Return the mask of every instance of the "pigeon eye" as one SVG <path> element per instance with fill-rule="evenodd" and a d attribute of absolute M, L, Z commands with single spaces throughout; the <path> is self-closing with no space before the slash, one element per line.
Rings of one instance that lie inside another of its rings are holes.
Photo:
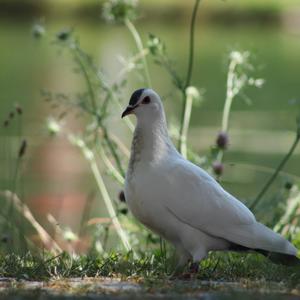
<path fill-rule="evenodd" d="M 142 101 L 143 104 L 149 104 L 151 101 L 150 97 L 148 96 L 146 96 Z"/>

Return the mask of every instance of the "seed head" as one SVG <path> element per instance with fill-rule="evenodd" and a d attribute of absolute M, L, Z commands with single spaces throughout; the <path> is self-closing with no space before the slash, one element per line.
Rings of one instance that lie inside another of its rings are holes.
<path fill-rule="evenodd" d="M 46 32 L 44 27 L 43 26 L 39 24 L 36 24 L 33 26 L 32 33 L 34 37 L 34 38 L 38 39 L 42 37 L 45 33 Z"/>
<path fill-rule="evenodd" d="M 53 118 L 51 117 L 50 116 L 47 120 L 47 124 L 46 124 L 48 131 L 51 136 L 55 135 L 59 133 L 61 129 L 61 124 Z"/>
<path fill-rule="evenodd" d="M 127 215 L 128 213 L 128 209 L 127 208 L 123 208 L 119 210 L 120 213 L 124 215 Z"/>
<path fill-rule="evenodd" d="M 293 186 L 293 183 L 291 181 L 287 181 L 284 185 L 285 189 L 287 190 L 291 190 Z"/>
<path fill-rule="evenodd" d="M 21 147 L 20 145 L 18 157 L 20 158 L 24 156 L 27 148 L 27 142 L 24 138 L 22 142 L 21 143 Z"/>
<path fill-rule="evenodd" d="M 136 15 L 135 9 L 136 9 L 137 4 L 137 0 L 109 0 L 104 3 L 103 10 L 103 16 L 106 21 L 111 22 L 119 22 L 123 23 L 126 19 L 131 20 L 135 19 Z"/>
<path fill-rule="evenodd" d="M 8 127 L 9 125 L 9 120 L 8 119 L 3 122 L 3 127 Z"/>
<path fill-rule="evenodd" d="M 16 104 L 15 107 L 16 112 L 20 115 L 22 115 L 23 111 L 20 105 L 18 104 Z"/>
<path fill-rule="evenodd" d="M 242 64 L 246 63 L 249 58 L 250 54 L 248 51 L 243 52 L 237 51 L 232 51 L 230 54 L 230 59 L 236 63 L 237 64 Z"/>
<path fill-rule="evenodd" d="M 1 242 L 5 244 L 9 242 L 11 239 L 12 238 L 8 235 L 7 234 L 3 234 L 1 237 Z"/>
<path fill-rule="evenodd" d="M 62 29 L 61 31 L 56 34 L 58 35 L 56 35 L 58 40 L 63 41 L 69 40 L 68 39 L 71 35 L 72 31 L 69 29 Z"/>
<path fill-rule="evenodd" d="M 152 34 L 149 34 L 149 38 L 147 44 L 148 47 L 151 54 L 155 56 L 159 55 L 160 56 L 164 56 L 166 51 L 164 43 L 162 42 L 160 38 Z"/>
<path fill-rule="evenodd" d="M 11 111 L 9 114 L 9 118 L 12 119 L 13 119 L 15 114 L 14 111 Z"/>
<path fill-rule="evenodd" d="M 224 165 L 221 163 L 217 161 L 215 161 L 212 166 L 214 173 L 219 176 L 223 174 L 224 169 Z"/>
<path fill-rule="evenodd" d="M 120 202 L 126 202 L 124 191 L 122 191 L 124 190 L 120 191 L 119 196 L 119 198 Z"/>
<path fill-rule="evenodd" d="M 225 132 L 220 132 L 217 137 L 216 141 L 216 145 L 221 149 L 226 149 L 228 145 L 229 139 L 228 134 Z"/>

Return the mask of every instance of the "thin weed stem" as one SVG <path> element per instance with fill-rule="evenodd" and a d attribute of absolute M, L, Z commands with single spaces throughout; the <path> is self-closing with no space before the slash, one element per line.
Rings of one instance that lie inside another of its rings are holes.
<path fill-rule="evenodd" d="M 222 131 L 223 133 L 227 133 L 229 129 L 229 124 L 230 114 L 234 97 L 237 95 L 238 91 L 234 87 L 234 85 L 235 71 L 238 64 L 237 60 L 232 59 L 229 64 L 228 70 L 227 81 L 226 97 L 223 111 L 222 122 Z M 224 156 L 224 149 L 219 149 L 216 160 L 217 162 L 222 163 Z M 220 175 L 218 175 L 217 178 L 220 178 Z"/>
<path fill-rule="evenodd" d="M 125 181 L 125 180 L 124 176 L 121 175 L 111 162 L 107 156 L 102 146 L 103 145 L 99 145 L 98 150 L 99 150 L 99 154 L 102 160 L 108 169 L 108 172 L 112 175 L 114 179 L 122 185 L 124 185 Z"/>
<path fill-rule="evenodd" d="M 142 52 L 139 53 L 131 58 L 128 62 L 119 72 L 111 84 L 111 86 L 118 84 L 125 76 L 133 70 L 135 69 L 135 65 L 138 61 L 142 59 L 146 59 L 146 57 L 149 53 L 149 49 L 142 49 Z"/>
<path fill-rule="evenodd" d="M 82 62 L 81 57 L 82 53 L 81 52 L 78 48 L 76 43 L 74 43 L 74 47 L 71 47 L 72 51 L 73 49 L 74 56 L 83 74 L 87 85 L 89 96 L 90 97 L 92 106 L 95 112 L 97 112 L 96 98 L 95 95 L 93 88 L 88 72 L 85 67 L 84 63 Z"/>
<path fill-rule="evenodd" d="M 183 125 L 182 128 L 182 138 L 181 136 L 182 141 L 180 151 L 183 156 L 183 157 L 187 158 L 187 137 L 189 126 L 192 109 L 193 103 L 193 97 L 189 94 L 187 94 L 186 97 L 186 103 L 184 111 Z"/>
<path fill-rule="evenodd" d="M 122 177 L 125 177 L 125 172 L 122 165 L 121 160 L 117 152 L 113 143 L 110 138 L 106 127 L 101 124 L 100 125 L 103 131 L 103 135 L 107 145 L 111 152 L 114 158 L 117 165 L 119 171 Z"/>
<path fill-rule="evenodd" d="M 142 41 L 140 36 L 137 30 L 134 25 L 129 19 L 125 19 L 125 24 L 128 29 L 132 35 L 135 41 L 139 53 L 143 53 L 144 49 Z M 151 88 L 152 86 L 147 61 L 145 57 L 146 56 L 142 56 L 142 60 L 144 69 L 146 82 L 148 87 Z"/>
<path fill-rule="evenodd" d="M 232 103 L 235 95 L 233 91 L 234 89 L 234 79 L 235 69 L 237 65 L 236 61 L 232 59 L 229 65 L 227 80 L 227 87 L 225 103 L 223 111 L 222 124 L 222 130 L 223 132 L 227 132 L 229 127 L 229 120 Z"/>
<path fill-rule="evenodd" d="M 61 249 L 42 226 L 38 223 L 32 214 L 29 208 L 20 200 L 16 194 L 11 192 L 12 191 L 0 191 L 0 196 L 5 197 L 7 200 L 12 202 L 14 206 L 20 214 L 22 214 L 24 218 L 28 220 L 29 222 L 37 232 L 38 233 L 41 240 L 47 249 L 51 249 L 49 250 L 55 255 L 63 251 Z"/>
<path fill-rule="evenodd" d="M 267 182 L 259 193 L 250 207 L 251 210 L 254 210 L 270 187 L 277 177 L 280 171 L 282 170 L 286 163 L 292 155 L 298 144 L 300 139 L 300 134 L 297 134 L 295 139 L 288 152 L 282 160 L 276 169 L 273 174 Z"/>
<path fill-rule="evenodd" d="M 117 216 L 110 197 L 100 171 L 96 162 L 94 154 L 86 145 L 83 140 L 80 140 L 75 143 L 82 151 L 85 157 L 88 161 L 92 172 L 96 181 L 98 187 L 103 199 L 112 222 L 122 242 L 124 247 L 127 251 L 131 251 L 132 248 L 129 242 L 129 239 L 126 233 L 123 229 L 121 225 Z M 74 138 L 72 136 L 68 138 L 73 142 L 74 142 Z M 75 137 L 75 141 L 77 140 Z"/>
<path fill-rule="evenodd" d="M 185 85 L 185 89 L 186 88 L 190 85 L 190 83 L 192 75 L 194 59 L 194 44 L 195 28 L 196 18 L 198 10 L 199 4 L 200 4 L 200 0 L 196 0 L 194 5 L 191 22 L 190 29 L 190 36 L 189 55 L 189 59 L 187 73 Z"/>
<path fill-rule="evenodd" d="M 130 151 L 118 137 L 112 133 L 111 136 L 111 137 L 114 142 L 118 147 L 123 154 L 124 154 L 126 158 L 129 158 L 130 156 Z"/>
<path fill-rule="evenodd" d="M 84 76 L 85 81 L 88 89 L 89 97 L 91 101 L 92 106 L 92 110 L 86 110 L 90 113 L 96 118 L 96 121 L 98 125 L 102 130 L 103 132 L 104 138 L 112 155 L 114 158 L 116 164 L 119 171 L 123 177 L 125 176 L 125 172 L 122 165 L 121 160 L 114 146 L 112 141 L 110 139 L 107 129 L 104 125 L 101 117 L 98 113 L 98 109 L 97 108 L 95 95 L 92 83 L 90 79 L 89 75 L 84 63 L 82 62 L 81 58 L 82 52 L 77 46 L 75 42 L 73 47 L 71 47 L 71 48 L 74 54 L 76 60 Z"/>
<path fill-rule="evenodd" d="M 182 104 L 181 118 L 179 134 L 179 139 L 178 148 L 183 155 L 186 154 L 186 147 L 187 149 L 186 143 L 189 124 L 191 113 L 187 113 L 186 111 L 191 109 L 190 105 L 193 104 L 188 102 L 186 90 L 190 85 L 192 75 L 194 59 L 194 48 L 195 30 L 196 18 L 200 0 L 196 0 L 194 5 L 191 22 L 190 29 L 189 57 L 188 66 L 185 84 L 181 91 L 182 92 L 183 106 Z"/>

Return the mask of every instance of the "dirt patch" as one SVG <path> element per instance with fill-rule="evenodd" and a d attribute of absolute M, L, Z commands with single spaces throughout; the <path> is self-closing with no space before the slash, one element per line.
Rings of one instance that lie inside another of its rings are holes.
<path fill-rule="evenodd" d="M 282 284 L 278 283 L 254 282 L 242 282 L 238 283 L 232 282 L 203 281 L 197 280 L 184 281 L 180 280 L 166 280 L 158 282 L 147 282 L 139 283 L 137 279 L 123 280 L 116 278 L 101 278 L 87 278 L 57 279 L 46 282 L 17 280 L 5 278 L 0 278 L 0 299 L 14 300 L 25 299 L 52 299 L 56 300 L 61 299 L 80 299 L 84 300 L 91 299 L 173 299 L 193 299 L 228 300 L 236 299 L 251 300 L 256 299 L 289 300 L 300 299 L 300 290 L 290 290 Z"/>

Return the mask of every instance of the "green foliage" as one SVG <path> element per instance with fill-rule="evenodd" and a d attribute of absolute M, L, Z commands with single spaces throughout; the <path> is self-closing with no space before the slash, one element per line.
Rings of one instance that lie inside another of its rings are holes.
<path fill-rule="evenodd" d="M 0 257 L 0 277 L 10 277 L 18 279 L 35 280 L 48 280 L 53 278 L 90 277 L 99 277 L 103 276 L 114 277 L 120 277 L 124 279 L 133 278 L 149 286 L 154 285 L 156 288 L 163 285 L 168 281 L 171 273 L 170 262 L 167 269 L 165 266 L 164 259 L 159 252 L 145 253 L 140 258 L 135 259 L 132 252 L 126 254 L 112 253 L 104 255 L 95 255 L 73 256 L 64 252 L 59 255 L 54 257 L 44 253 L 43 256 L 34 256 L 29 253 L 23 256 L 11 254 Z M 265 258 L 257 254 L 250 255 L 226 253 L 228 254 L 211 253 L 207 259 L 201 263 L 201 271 L 198 276 L 198 279 L 205 280 L 209 280 L 228 281 L 226 282 L 249 280 L 266 282 L 265 281 L 279 282 L 290 288 L 299 288 L 300 276 L 300 272 L 299 268 L 287 267 L 272 264 Z"/>

